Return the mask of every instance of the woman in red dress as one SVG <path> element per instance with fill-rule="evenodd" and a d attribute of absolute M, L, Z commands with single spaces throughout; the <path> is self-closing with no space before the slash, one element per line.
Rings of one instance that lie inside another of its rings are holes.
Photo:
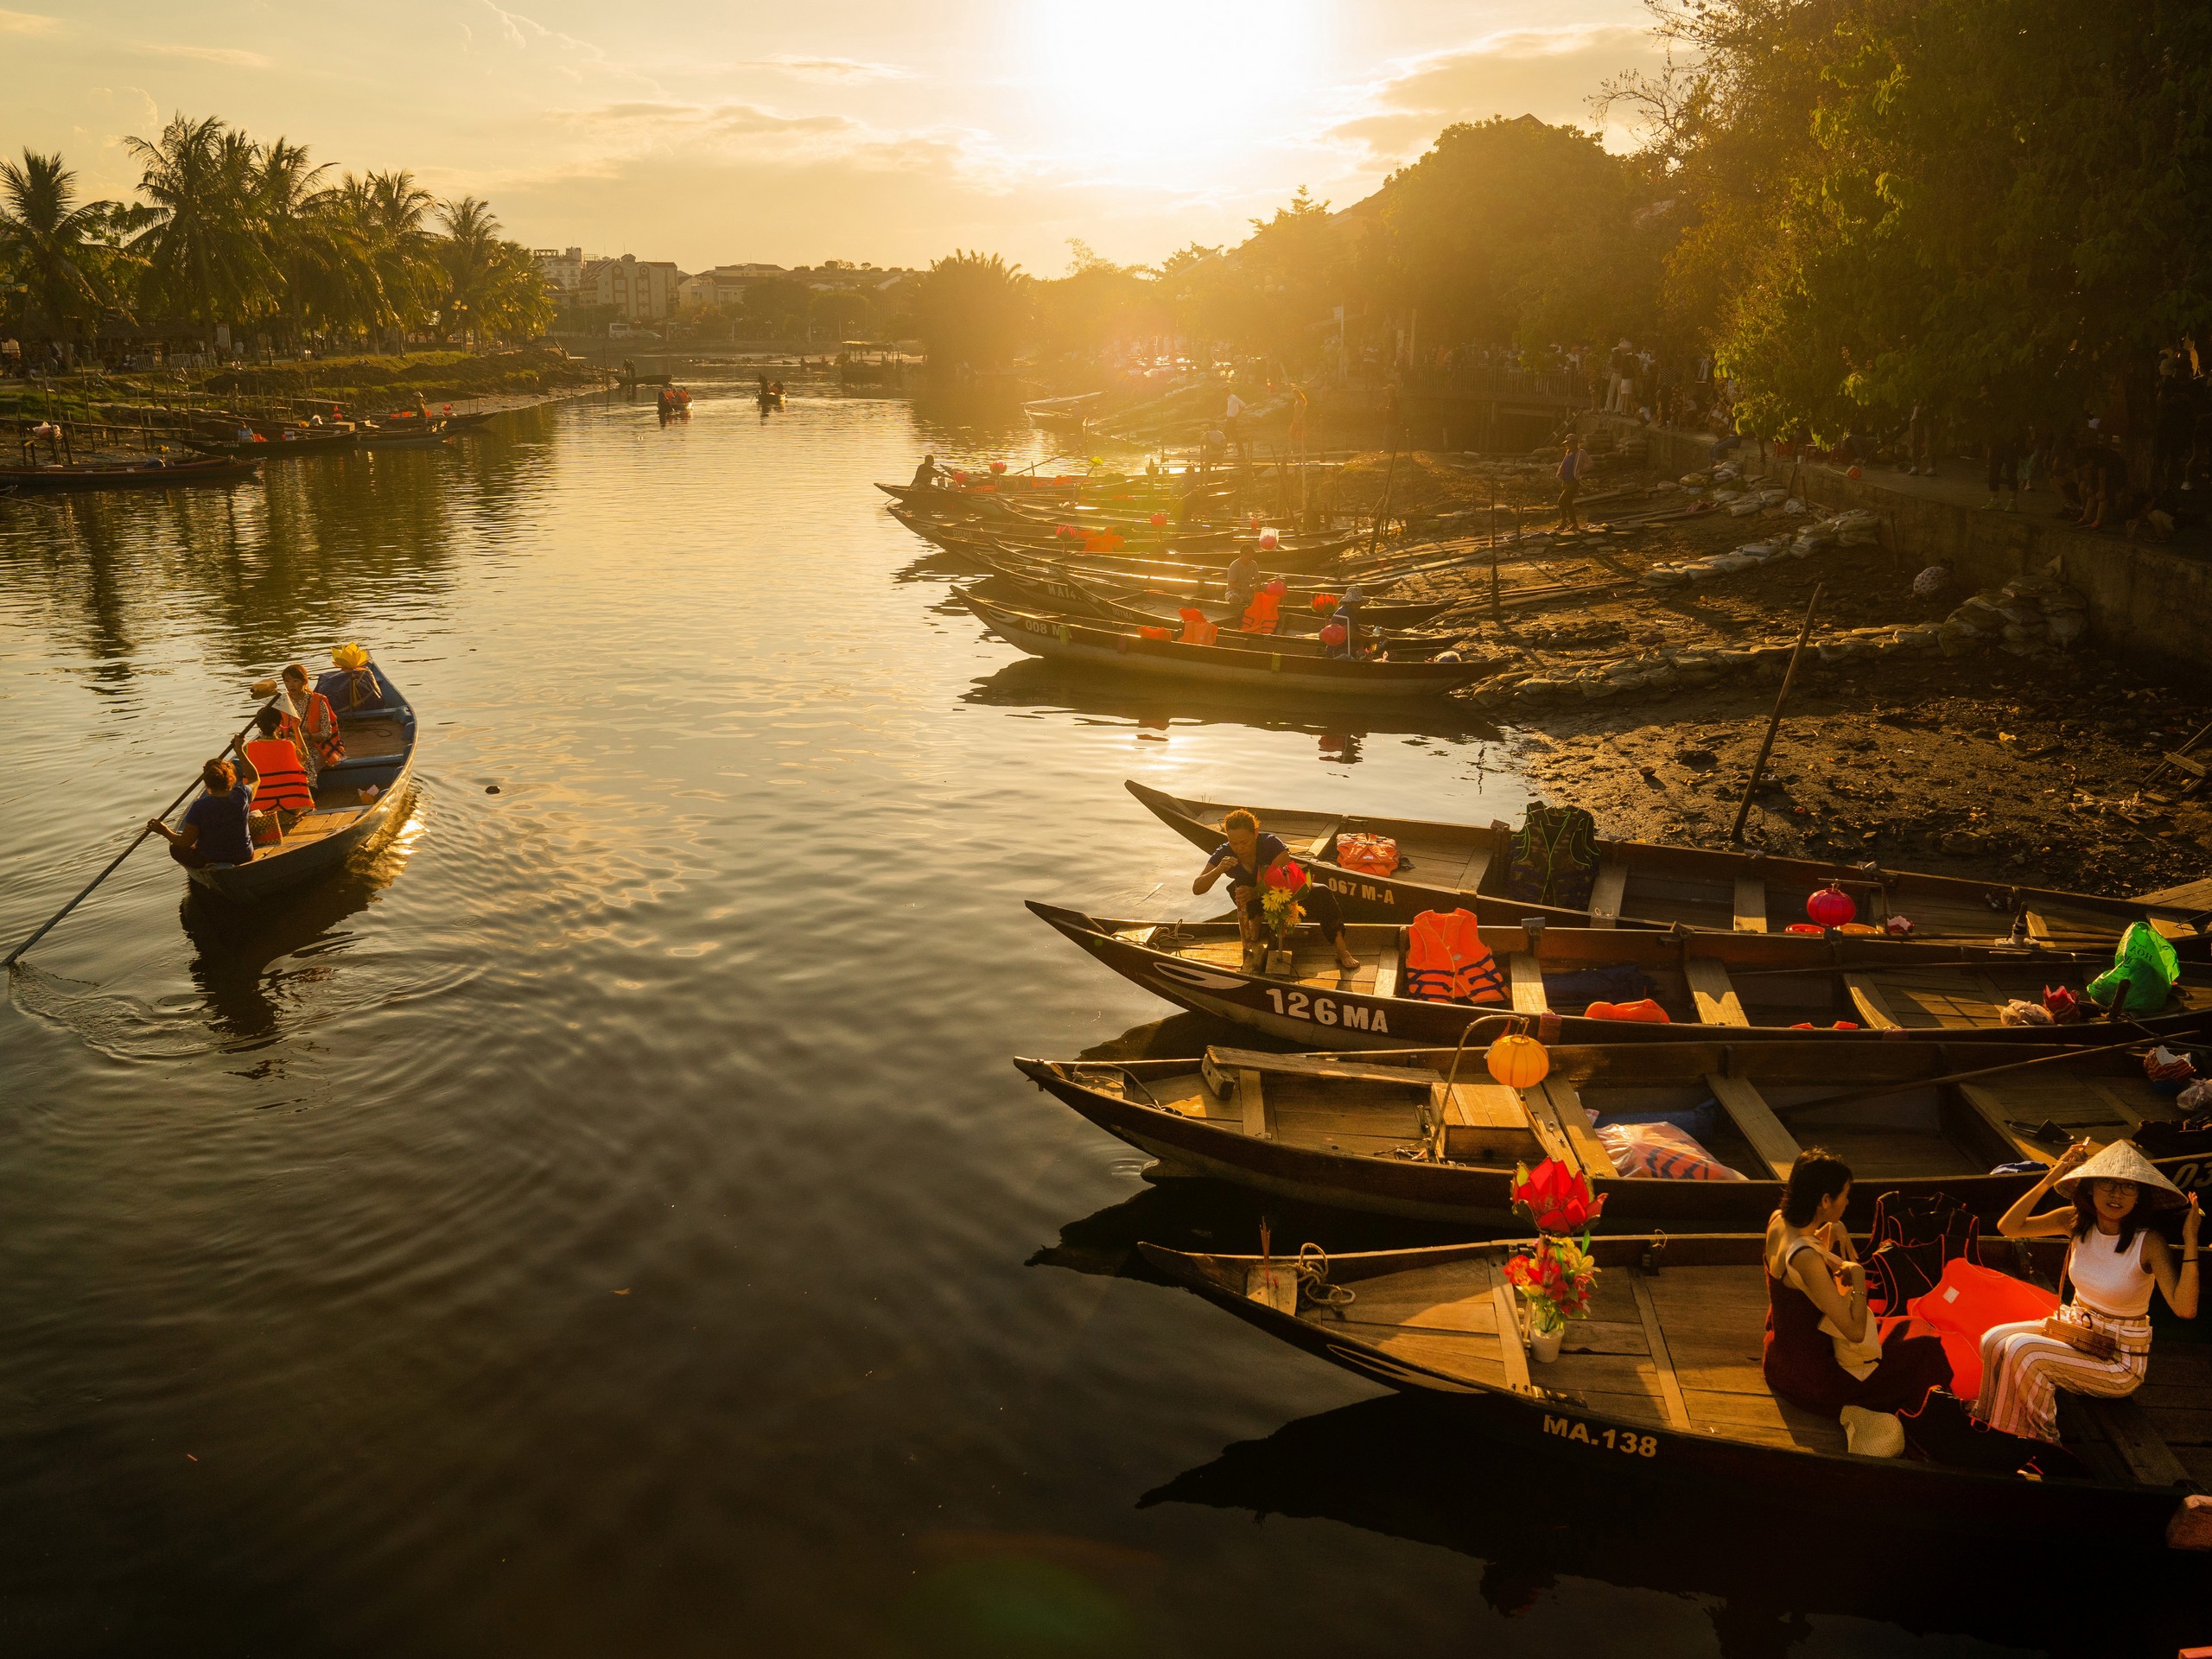
<path fill-rule="evenodd" d="M 1837 1417 L 1848 1407 L 1881 1414 L 1916 1410 L 1929 1389 L 1948 1383 L 1950 1372 L 1939 1338 L 1909 1335 L 1905 1322 L 1898 1321 L 1876 1354 L 1871 1344 L 1863 1345 L 1864 1359 L 1847 1370 L 1837 1353 L 1836 1332 L 1855 1339 L 1870 1335 L 1865 1272 L 1843 1223 L 1853 1179 L 1849 1167 L 1832 1154 L 1810 1148 L 1800 1154 L 1789 1177 L 1783 1204 L 1768 1224 L 1764 1260 L 1769 1306 L 1762 1374 L 1775 1395 L 1825 1416 Z"/>

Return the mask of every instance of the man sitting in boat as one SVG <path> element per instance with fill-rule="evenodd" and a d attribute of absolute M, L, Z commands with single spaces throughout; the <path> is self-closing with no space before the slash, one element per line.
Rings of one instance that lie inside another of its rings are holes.
<path fill-rule="evenodd" d="M 1240 808 L 1226 815 L 1222 826 L 1225 839 L 1211 854 L 1207 867 L 1192 883 L 1193 894 L 1205 894 L 1225 874 L 1229 879 L 1231 899 L 1238 910 L 1241 934 L 1248 944 L 1258 939 L 1261 929 L 1261 898 L 1263 876 L 1271 869 L 1296 870 L 1306 878 L 1300 890 L 1299 904 L 1306 918 L 1315 924 L 1332 944 L 1339 968 L 1350 972 L 1358 967 L 1358 958 L 1350 950 L 1341 912 L 1334 894 L 1323 884 L 1313 881 L 1290 855 L 1286 844 L 1279 836 L 1261 831 L 1255 814 Z"/>
<path fill-rule="evenodd" d="M 1841 1421 L 1854 1451 L 1895 1456 L 1904 1446 L 1903 1429 L 1892 1413 L 1917 1410 L 1929 1389 L 1948 1383 L 1952 1374 L 1939 1337 L 1908 1335 L 1902 1323 L 1882 1342 L 1869 1315 L 1865 1265 L 1858 1260 L 1843 1220 L 1853 1181 L 1850 1167 L 1831 1153 L 1806 1148 L 1792 1166 L 1781 1205 L 1768 1224 L 1764 1259 L 1769 1308 L 1762 1363 L 1764 1378 L 1776 1395 L 1806 1409 Z"/>
<path fill-rule="evenodd" d="M 2086 1143 L 2075 1145 L 1999 1218 L 1999 1231 L 2006 1237 L 2069 1237 L 2064 1278 L 2075 1294 L 2053 1319 L 1999 1325 L 1985 1332 L 1980 1344 L 1984 1377 L 1974 1414 L 1989 1426 L 2021 1437 L 2057 1443 L 2056 1391 L 2111 1398 L 2131 1395 L 2145 1380 L 2151 1342 L 2150 1302 L 2154 1287 L 2180 1318 L 2195 1319 L 2198 1306 L 2201 1207 L 2194 1195 L 2187 1198 L 2132 1144 L 2121 1140 L 2090 1157 Z M 2154 1211 L 2183 1209 L 2179 1254 L 2148 1224 Z M 2030 1213 L 2048 1190 L 2069 1202 L 2038 1215 Z M 2053 1325 L 2063 1328 L 2063 1335 L 2045 1334 Z"/>
<path fill-rule="evenodd" d="M 925 454 L 915 472 L 910 487 L 918 489 L 935 487 L 940 480 L 941 474 L 935 462 L 934 454 Z"/>
<path fill-rule="evenodd" d="M 188 868 L 220 867 L 250 862 L 255 855 L 249 824 L 250 806 L 247 790 L 238 785 L 236 772 L 228 761 L 218 759 L 207 761 L 203 767 L 204 792 L 188 807 L 179 827 L 173 829 L 160 819 L 149 819 L 148 829 L 169 842 L 172 858 Z"/>
<path fill-rule="evenodd" d="M 335 669 L 321 676 L 315 688 L 340 714 L 378 708 L 385 702 L 385 694 L 372 667 L 369 653 L 357 644 L 348 643 L 339 647 L 332 652 Z"/>
<path fill-rule="evenodd" d="M 1363 591 L 1356 583 L 1347 586 L 1331 615 L 1329 626 L 1322 631 L 1322 640 L 1328 655 L 1337 658 L 1356 658 L 1362 655 L 1358 614 L 1365 601 Z"/>
<path fill-rule="evenodd" d="M 1262 581 L 1262 573 L 1256 559 L 1249 550 L 1240 549 L 1236 556 L 1228 566 L 1224 575 L 1224 601 L 1240 614 L 1249 607 Z"/>
<path fill-rule="evenodd" d="M 326 695 L 311 687 L 308 672 L 302 664 L 292 664 L 283 671 L 283 680 L 293 711 L 286 716 L 283 734 L 291 739 L 298 749 L 312 785 L 323 769 L 344 760 L 346 752 L 336 713 Z"/>
<path fill-rule="evenodd" d="M 264 706 L 256 715 L 255 726 L 261 735 L 245 741 L 242 749 L 244 759 L 256 776 L 251 805 L 255 810 L 276 812 L 281 828 L 289 829 L 301 815 L 314 810 L 313 788 L 300 753 L 283 729 L 286 717 L 274 706 Z"/>

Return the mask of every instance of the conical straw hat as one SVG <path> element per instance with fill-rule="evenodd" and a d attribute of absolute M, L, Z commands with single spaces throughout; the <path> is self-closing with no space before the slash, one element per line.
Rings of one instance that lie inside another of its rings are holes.
<path fill-rule="evenodd" d="M 2060 1196 L 2071 1198 L 2078 1184 L 2085 1180 L 2120 1179 L 2134 1182 L 2142 1189 L 2140 1201 L 2145 1208 L 2182 1207 L 2187 1201 L 2183 1192 L 2129 1141 L 2120 1140 L 2105 1147 L 2053 1185 Z"/>

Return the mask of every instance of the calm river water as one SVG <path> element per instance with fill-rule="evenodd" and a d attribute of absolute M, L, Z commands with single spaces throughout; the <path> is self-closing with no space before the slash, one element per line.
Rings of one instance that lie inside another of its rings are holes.
<path fill-rule="evenodd" d="M 290 465 L 234 493 L 0 502 L 0 700 L 6 719 L 0 932 L 12 944 L 76 888 L 251 711 L 248 681 L 357 638 L 412 697 L 423 722 L 419 796 L 405 830 L 370 864 L 252 913 L 192 898 L 172 863 L 146 849 L 31 955 L 0 1023 L 0 1647 L 24 1653 L 695 1654 L 1954 1653 L 2035 1650 L 2055 1640 L 2031 1546 L 1863 1573 L 1815 1513 L 1790 1551 L 1730 1514 L 1649 1513 L 1486 1455 L 1440 1423 L 1128 1269 L 1136 1237 L 1248 1243 L 1246 1207 L 1147 1190 L 1136 1157 L 1019 1079 L 1008 1055 L 1077 1052 L 1168 1012 L 1048 933 L 1020 901 L 1052 897 L 1109 913 L 1196 914 L 1195 858 L 1122 791 L 1126 776 L 1218 795 L 1465 817 L 1516 816 L 1523 794 L 1482 728 L 1451 715 L 1272 725 L 1052 673 L 981 634 L 870 487 L 931 449 L 967 461 L 1046 454 L 1027 432 L 821 391 L 771 418 L 709 384 L 688 422 L 662 429 L 649 402 L 596 398 L 509 415 L 452 455 L 385 453 Z M 1343 1247 L 1371 1236 L 1323 1217 L 1303 1229 Z"/>

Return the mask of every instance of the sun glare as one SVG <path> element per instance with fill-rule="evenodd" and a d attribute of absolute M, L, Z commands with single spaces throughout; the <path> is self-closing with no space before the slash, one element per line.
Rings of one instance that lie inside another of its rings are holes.
<path fill-rule="evenodd" d="M 1064 157 L 1091 157 L 1115 168 L 1203 185 L 1205 165 L 1311 121 L 1323 25 L 1319 0 L 1103 0 L 1103 3 L 1060 3 L 1024 6 L 1018 72 L 1027 86 L 1046 145 Z"/>

